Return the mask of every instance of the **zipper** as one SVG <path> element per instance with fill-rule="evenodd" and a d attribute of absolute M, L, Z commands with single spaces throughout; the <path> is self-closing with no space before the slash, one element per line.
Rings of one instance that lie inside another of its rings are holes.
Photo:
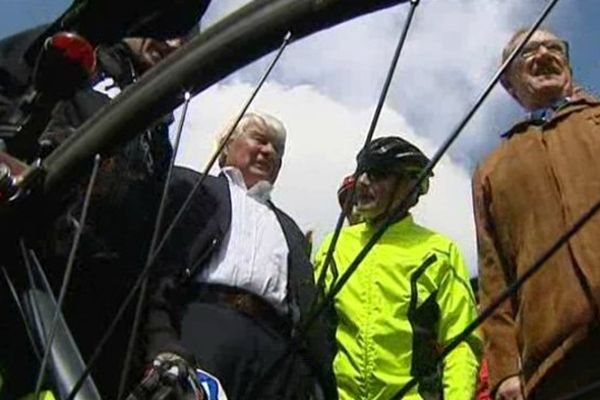
<path fill-rule="evenodd" d="M 198 268 L 205 262 L 212 253 L 216 247 L 219 243 L 219 237 L 214 237 L 206 251 L 190 266 L 186 267 L 181 273 L 180 282 L 182 284 L 188 284 L 193 276 L 198 272 Z"/>

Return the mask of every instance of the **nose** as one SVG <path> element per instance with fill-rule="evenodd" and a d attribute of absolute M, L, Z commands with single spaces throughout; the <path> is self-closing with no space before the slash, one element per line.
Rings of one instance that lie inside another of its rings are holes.
<path fill-rule="evenodd" d="M 357 184 L 361 186 L 366 186 L 370 184 L 370 180 L 368 174 L 365 172 L 364 172 L 360 174 L 357 179 Z"/>
<path fill-rule="evenodd" d="M 556 58 L 560 54 L 556 52 L 558 51 L 552 49 L 548 44 L 543 44 L 542 42 L 536 50 L 533 56 L 534 59 L 550 60 Z"/>
<path fill-rule="evenodd" d="M 545 55 L 551 53 L 551 52 L 544 44 L 540 44 L 536 52 L 539 55 Z"/>
<path fill-rule="evenodd" d="M 277 150 L 272 142 L 268 141 L 270 142 L 266 142 L 261 146 L 260 150 L 264 157 L 265 156 L 271 158 L 278 158 L 278 154 Z"/>

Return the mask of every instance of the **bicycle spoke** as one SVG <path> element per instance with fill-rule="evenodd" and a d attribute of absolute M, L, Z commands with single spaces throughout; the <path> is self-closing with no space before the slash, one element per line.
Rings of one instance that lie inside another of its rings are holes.
<path fill-rule="evenodd" d="M 179 122 L 177 128 L 172 154 L 168 170 L 163 187 L 161 198 L 156 216 L 150 245 L 147 254 L 144 268 L 148 268 L 149 261 L 154 250 L 160 229 L 167 198 L 168 192 L 176 157 L 178 153 L 183 128 L 187 115 L 188 108 L 191 98 L 191 92 L 185 92 L 183 106 Z M 129 374 L 131 361 L 136 341 L 145 299 L 147 288 L 147 277 L 145 277 L 140 287 L 130 336 L 124 361 L 123 370 L 120 379 L 117 395 L 117 400 L 123 397 Z"/>
<path fill-rule="evenodd" d="M 404 24 L 387 73 L 364 143 L 363 148 L 367 146 L 371 141 L 378 123 L 392 80 L 395 71 L 411 25 L 416 9 L 419 4 L 419 0 L 411 0 L 408 14 Z M 332 235 L 332 239 L 327 251 L 323 265 L 323 269 L 321 270 L 316 282 L 317 288 L 322 288 L 325 293 L 325 278 L 330 265 L 334 263 L 333 256 L 334 251 L 341 232 L 348 207 L 354 196 L 356 186 L 355 184 L 350 194 L 345 201 L 337 221 L 336 226 Z M 265 373 L 258 379 L 253 396 L 258 396 L 261 387 L 264 387 L 263 382 L 271 376 L 273 371 L 288 357 L 294 354 L 300 344 L 310 325 L 306 323 L 303 330 L 303 326 L 299 327 L 297 337 L 293 339 L 280 356 L 267 368 Z M 318 291 L 309 309 L 308 317 L 309 321 L 314 314 L 312 321 L 315 321 L 325 307 L 321 311 L 317 311 L 320 307 L 319 301 L 320 297 Z M 353 174 L 355 181 L 358 176 L 358 169 L 355 169 Z M 337 279 L 337 268 L 335 268 L 336 273 L 334 283 Z"/>
<path fill-rule="evenodd" d="M 67 262 L 58 298 L 55 312 L 53 316 L 48 336 L 46 342 L 46 346 L 39 371 L 37 376 L 34 395 L 34 399 L 38 399 L 45 375 L 46 368 L 53 342 L 59 322 L 61 308 L 67 291 L 81 235 L 84 228 L 91 196 L 97 175 L 101 159 L 99 155 L 96 155 L 93 166 L 91 175 L 85 195 L 81 215 L 75 233 L 69 256 Z"/>
<path fill-rule="evenodd" d="M 36 268 L 36 272 L 42 282 L 44 289 L 48 294 L 49 296 L 53 298 L 55 303 L 56 303 L 53 292 L 45 273 L 39 260 L 34 250 L 30 249 L 29 252 L 29 256 L 33 262 L 33 264 Z"/>
<path fill-rule="evenodd" d="M 194 185 L 190 192 L 166 230 L 161 240 L 154 251 L 152 252 L 138 278 L 122 303 L 111 323 L 105 332 L 91 357 L 88 362 L 88 366 L 84 371 L 66 400 L 72 400 L 81 386 L 86 376 L 90 373 L 91 369 L 102 351 L 105 344 L 110 337 L 132 299 L 136 291 L 144 284 L 154 262 L 175 227 L 181 219 L 188 207 L 194 195 L 204 181 L 205 177 L 217 160 L 219 155 L 224 148 L 226 141 L 230 138 L 238 124 L 263 85 L 275 65 L 290 41 L 291 37 L 291 33 L 287 32 L 282 42 L 280 47 L 273 60 L 265 71 L 251 95 L 242 108 L 236 120 L 227 133 L 224 140 L 215 152 L 205 168 L 204 172 Z"/>
<path fill-rule="evenodd" d="M 20 237 L 19 241 L 19 245 L 22 258 L 25 266 L 30 287 L 33 289 L 37 286 L 34 278 L 33 271 L 30 261 L 28 257 L 27 251 L 24 239 L 23 237 Z"/>
<path fill-rule="evenodd" d="M 2 271 L 14 301 L 17 307 L 25 328 L 26 332 L 36 358 L 40 361 L 42 357 L 38 350 L 37 346 L 35 344 L 34 336 L 29 323 L 28 319 L 26 315 L 22 304 L 18 296 L 16 289 L 5 268 L 6 267 L 2 267 Z"/>
<path fill-rule="evenodd" d="M 421 171 L 411 186 L 407 194 L 384 223 L 373 235 L 365 246 L 352 262 L 346 271 L 340 278 L 337 285 L 333 287 L 326 297 L 326 303 L 332 302 L 333 298 L 340 290 L 372 248 L 383 235 L 387 229 L 404 211 L 408 204 L 409 199 L 415 195 L 424 179 L 430 174 L 441 158 L 460 134 L 495 86 L 512 61 L 522 49 L 527 41 L 539 26 L 543 22 L 558 0 L 551 0 L 519 46 L 517 46 L 511 54 L 501 66 L 491 80 L 473 106 L 457 127 L 448 137 L 432 158 L 428 165 Z"/>
<path fill-rule="evenodd" d="M 406 40 L 415 12 L 420 0 L 411 0 L 411 6 L 390 64 L 389 69 L 384 82 L 365 140 L 363 148 L 367 147 L 371 141 L 378 123 L 380 115 L 388 93 L 397 64 Z M 332 236 L 331 242 L 326 253 L 322 269 L 317 280 L 317 286 L 324 288 L 324 281 L 332 259 L 346 215 L 346 211 L 355 197 L 356 184 L 352 186 L 351 192 L 345 200 L 334 230 Z M 356 182 L 358 176 L 358 169 L 355 169 L 353 176 Z M 315 301 L 311 308 L 317 306 Z"/>
<path fill-rule="evenodd" d="M 257 85 L 237 116 L 234 122 L 231 126 L 204 169 L 202 174 L 185 200 L 171 223 L 153 254 L 148 264 L 152 264 L 157 257 L 173 230 L 185 212 L 198 188 L 203 184 L 205 177 L 210 171 L 216 162 L 236 128 L 261 88 L 285 49 L 289 43 L 291 37 L 291 33 L 287 32 L 279 49 L 274 58 L 263 74 Z"/>
<path fill-rule="evenodd" d="M 298 330 L 298 338 L 290 344 L 282 356 L 277 359 L 264 375 L 267 376 L 274 367 L 292 352 L 293 346 L 297 346 L 317 319 L 333 302 L 335 298 L 374 246 L 393 223 L 405 212 L 411 197 L 415 195 L 424 179 L 428 176 L 480 107 L 498 82 L 503 74 L 525 45 L 529 39 L 545 19 L 559 0 L 551 0 L 520 43 L 512 52 L 499 68 L 467 114 L 459 123 L 457 127 L 448 137 L 440 147 L 425 168 L 420 172 L 408 191 L 408 193 L 381 226 L 373 235 L 326 295 L 321 302 L 314 307 L 302 326 Z M 404 386 L 417 384 L 414 379 Z"/>
<path fill-rule="evenodd" d="M 52 154 L 44 164 L 48 172 L 48 178 L 45 183 L 45 191 L 50 192 L 62 180 L 71 167 L 92 154 L 90 148 L 106 146 L 108 142 L 115 139 L 122 129 L 117 128 L 125 126 L 126 122 L 131 122 L 130 128 L 135 132 L 139 131 L 142 119 L 136 119 L 132 117 L 128 119 L 124 117 L 126 111 L 132 115 L 133 104 L 139 99 L 141 104 L 139 108 L 143 110 L 151 109 L 147 119 L 153 119 L 159 113 L 164 113 L 164 109 L 176 103 L 180 93 L 180 88 L 189 87 L 191 93 L 196 93 L 205 88 L 209 81 L 214 80 L 219 76 L 228 73 L 227 67 L 223 71 L 212 71 L 209 67 L 203 66 L 204 70 L 208 69 L 207 77 L 197 79 L 193 85 L 179 85 L 177 89 L 173 89 L 176 85 L 172 82 L 192 82 L 190 66 L 184 67 L 185 61 L 196 60 L 201 52 L 196 49 L 202 50 L 201 46 L 190 47 L 190 53 L 195 52 L 186 59 L 183 55 L 175 57 L 171 71 L 180 71 L 181 78 L 178 77 L 169 81 L 171 83 L 157 83 L 160 76 L 171 66 L 161 66 L 142 79 L 141 85 L 135 85 L 141 89 L 134 88 L 115 102 L 115 107 L 108 107 L 108 111 L 104 110 L 99 116 L 82 127 L 82 131 L 87 129 L 91 130 L 87 136 L 90 142 L 86 142 L 77 135 L 73 135 L 57 152 Z M 539 25 L 546 17 L 558 0 L 550 0 L 550 4 L 545 9 L 543 14 L 534 25 L 521 43 L 502 65 L 492 80 L 467 114 L 460 122 L 457 127 L 445 141 L 425 168 L 418 176 L 407 196 L 394 211 L 389 219 L 385 221 L 381 229 L 377 230 L 370 240 L 352 262 L 347 270 L 331 285 L 331 289 L 320 302 L 315 301 L 307 318 L 299 328 L 299 335 L 294 338 L 286 350 L 291 349 L 299 343 L 317 317 L 333 301 L 334 297 L 341 289 L 355 271 L 372 248 L 383 235 L 389 226 L 393 223 L 393 219 L 402 213 L 406 207 L 407 199 L 416 192 L 421 182 L 427 177 L 459 135 L 488 96 L 510 63 Z M 104 345 L 114 330 L 117 323 L 140 288 L 139 298 L 136 309 L 136 316 L 133 323 L 132 335 L 129 340 L 129 345 L 119 388 L 119 399 L 122 395 L 129 370 L 131 356 L 130 351 L 136 339 L 135 335 L 139 327 L 139 319 L 138 310 L 143 309 L 143 302 L 146 285 L 146 280 L 153 264 L 156 260 L 176 225 L 182 218 L 195 193 L 202 185 L 204 178 L 214 164 L 228 139 L 226 139 L 212 156 L 202 175 L 193 187 L 183 204 L 166 230 L 164 235 L 159 242 L 158 235 L 160 231 L 167 194 L 168 182 L 171 178 L 172 162 L 169 168 L 166 184 L 161 198 L 161 202 L 158 210 L 151 242 L 144 266 L 133 287 L 124 300 L 89 361 L 88 365 L 69 395 L 68 399 L 74 398 L 82 383 L 89 373 L 93 364 L 101 352 Z M 47 344 L 36 384 L 35 396 L 38 396 L 44 377 L 46 365 L 48 361 L 48 352 L 51 347 L 57 320 L 68 285 L 81 232 L 85 223 L 85 217 L 89 200 L 87 192 L 81 217 L 81 222 L 77 228 L 63 279 L 58 302 Z M 331 243 L 327 251 L 323 269 L 317 280 L 318 285 L 322 285 L 327 271 L 333 261 L 333 255 L 345 217 L 343 209 L 336 225 Z M 377 123 L 386 94 L 390 84 L 395 67 L 390 67 L 388 74 L 365 141 L 365 146 L 370 142 Z M 275 59 L 261 80 L 258 86 L 242 110 L 226 137 L 229 138 L 264 81 L 290 37 L 289 31 Z M 289 25 L 293 25 L 297 22 L 293 19 L 291 24 L 277 24 L 265 25 L 265 30 L 270 31 L 270 35 L 281 35 L 282 25 L 288 29 Z M 152 84 L 156 84 L 156 97 L 164 100 L 164 104 L 157 106 L 153 99 L 142 99 L 151 93 Z M 299 36 L 304 36 L 315 27 L 301 19 Z M 35 288 L 35 282 L 27 254 L 24 258 L 31 285 Z M 308 1 L 298 2 L 287 2 L 286 5 L 290 7 L 294 4 L 303 4 L 298 7 L 304 17 L 309 14 L 303 7 L 309 5 Z M 395 52 L 394 58 L 396 63 L 408 29 L 408 23 Z M 248 50 L 252 57 L 268 48 L 270 39 L 266 38 L 261 49 L 252 49 Z M 321 7 L 328 12 L 334 9 L 341 13 L 340 8 L 335 8 L 343 2 L 332 1 L 328 3 L 337 4 L 331 7 L 327 5 Z M 372 2 L 379 4 L 372 8 L 383 7 L 387 4 L 398 3 L 403 1 L 388 1 L 381 0 Z M 412 20 L 412 12 L 420 0 L 411 0 L 411 10 L 409 14 L 408 21 Z M 245 62 L 246 56 L 241 56 L 234 59 L 230 64 L 241 63 Z M 475 322 L 479 325 L 490 315 L 483 313 Z M 542 259 L 539 264 L 535 264 L 536 270 L 541 268 L 546 259 Z M 189 93 L 186 93 L 186 102 L 183 107 L 187 112 L 187 102 L 189 102 Z M 24 241 L 20 242 L 22 252 L 26 253 Z M 465 338 L 468 333 L 466 328 L 459 336 Z M 359 13 L 360 6 L 348 6 L 355 7 L 353 12 Z M 348 17 L 334 18 L 338 22 Z M 91 192 L 92 180 L 87 190 Z M 281 6 L 286 2 L 280 1 L 277 5 Z M 115 123 L 107 123 L 112 117 Z M 184 122 L 180 121 L 179 132 Z M 214 36 L 223 32 L 215 31 Z M 105 132 L 105 137 L 101 137 L 101 132 Z M 586 219 L 577 230 L 588 221 Z M 104 121 L 104 125 L 95 121 Z M 178 147 L 178 138 L 174 147 Z M 142 91 L 141 86 L 148 86 Z M 531 275 L 526 275 L 523 282 Z M 568 231 L 573 234 L 577 231 Z M 229 43 L 226 39 L 222 42 Z M 210 40 L 210 34 L 206 40 Z M 119 112 L 113 111 L 119 108 Z M 97 169 L 97 163 L 93 168 Z M 110 133 L 111 129 L 116 132 Z M 323 22 L 319 20 L 316 24 Z"/>
<path fill-rule="evenodd" d="M 328 0 L 270 0 L 252 2 L 210 27 L 147 73 L 114 100 L 109 106 L 104 108 L 80 127 L 43 161 L 43 168 L 46 174 L 43 184 L 44 193 L 52 193 L 67 184 L 80 165 L 98 152 L 125 141 L 144 130 L 159 118 L 180 104 L 181 89 L 187 89 L 193 94 L 197 94 L 236 70 L 269 53 L 281 44 L 281 39 L 288 31 L 292 31 L 295 40 L 363 15 L 404 3 L 409 0 L 374 0 L 364 1 Z"/>

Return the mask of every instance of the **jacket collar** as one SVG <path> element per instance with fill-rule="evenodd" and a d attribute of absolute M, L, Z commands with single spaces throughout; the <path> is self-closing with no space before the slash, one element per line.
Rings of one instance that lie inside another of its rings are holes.
<path fill-rule="evenodd" d="M 409 211 L 405 217 L 398 221 L 391 224 L 387 230 L 389 231 L 400 232 L 408 229 L 414 226 L 414 222 L 412 214 L 411 215 Z M 378 230 L 382 224 L 376 224 L 374 225 L 364 222 L 355 226 L 363 226 L 364 232 L 371 233 Z"/>
<path fill-rule="evenodd" d="M 582 90 L 577 90 L 573 96 L 568 97 L 561 99 L 550 107 L 538 109 L 529 113 L 526 119 L 517 123 L 508 131 L 500 136 L 505 139 L 510 139 L 513 135 L 525 132 L 529 126 L 544 126 L 548 124 L 553 123 L 561 119 L 574 112 L 593 105 L 600 105 L 600 101 L 595 97 Z"/>

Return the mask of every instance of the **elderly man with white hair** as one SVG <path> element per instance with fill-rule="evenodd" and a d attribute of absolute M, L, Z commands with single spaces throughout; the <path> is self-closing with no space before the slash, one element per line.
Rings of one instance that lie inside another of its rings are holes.
<path fill-rule="evenodd" d="M 152 281 L 145 334 L 148 360 L 176 355 L 218 377 L 230 399 L 307 399 L 318 395 L 335 398 L 335 383 L 331 368 L 332 351 L 324 328 L 317 324 L 294 351 L 274 368 L 269 367 L 288 350 L 299 323 L 306 315 L 316 292 L 305 239 L 295 222 L 271 202 L 270 193 L 280 170 L 285 146 L 286 132 L 282 123 L 274 117 L 259 113 L 247 113 L 241 120 L 226 144 L 219 160 L 221 171 L 218 177 L 208 176 L 196 191 L 181 224 L 176 228 L 157 264 Z M 177 168 L 170 188 L 168 210 L 174 215 L 201 175 L 186 168 Z"/>

